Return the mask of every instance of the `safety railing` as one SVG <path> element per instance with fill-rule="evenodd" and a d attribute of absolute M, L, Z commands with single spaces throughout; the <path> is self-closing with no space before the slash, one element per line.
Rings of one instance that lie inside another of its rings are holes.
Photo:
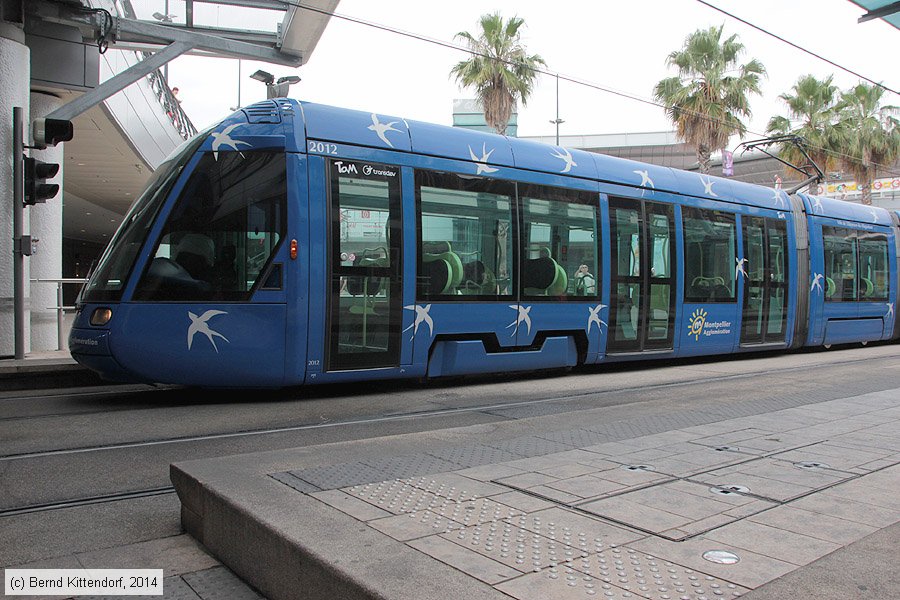
<path fill-rule="evenodd" d="M 51 307 L 45 308 L 56 310 L 57 316 L 57 332 L 58 350 L 63 350 L 66 344 L 65 337 L 65 325 L 64 320 L 66 311 L 73 311 L 77 308 L 74 306 L 64 306 L 63 286 L 67 284 L 75 284 L 84 285 L 88 279 L 76 278 L 42 279 L 31 279 L 31 283 L 40 283 L 44 284 L 55 283 L 57 286 L 56 305 Z"/>
<path fill-rule="evenodd" d="M 169 87 L 161 71 L 158 69 L 147 76 L 151 87 L 160 103 L 183 139 L 188 139 L 197 133 L 197 130 L 181 107 L 180 103 Z"/>
<path fill-rule="evenodd" d="M 189 139 L 198 132 L 196 128 L 181 107 L 178 99 L 173 93 L 161 70 L 158 69 L 147 76 L 148 81 L 159 102 L 179 134 L 184 139 Z M 138 18 L 130 0 L 92 0 L 91 4 L 96 7 L 100 7 L 116 14 L 132 19 Z M 151 53 L 136 50 L 133 54 L 145 59 L 151 56 Z"/>

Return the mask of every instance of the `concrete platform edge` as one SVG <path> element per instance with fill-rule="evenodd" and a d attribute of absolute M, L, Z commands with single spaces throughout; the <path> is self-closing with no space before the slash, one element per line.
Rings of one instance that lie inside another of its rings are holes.
<path fill-rule="evenodd" d="M 183 527 L 210 552 L 242 578 L 272 600 L 325 599 L 341 598 L 346 600 L 393 599 L 439 600 L 454 596 L 471 600 L 508 598 L 507 596 L 445 565 L 437 573 L 432 559 L 370 528 L 308 496 L 299 494 L 265 475 L 229 466 L 223 460 L 172 464 L 170 474 L 182 504 Z"/>

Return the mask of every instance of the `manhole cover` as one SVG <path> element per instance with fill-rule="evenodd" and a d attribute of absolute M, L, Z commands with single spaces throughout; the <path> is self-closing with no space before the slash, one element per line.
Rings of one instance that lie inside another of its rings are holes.
<path fill-rule="evenodd" d="M 654 471 L 652 467 L 648 465 L 624 465 L 622 469 L 634 472 L 649 472 Z"/>
<path fill-rule="evenodd" d="M 716 486 L 709 488 L 709 491 L 714 494 L 721 495 L 728 495 L 749 493 L 750 489 L 748 487 L 739 485 L 723 485 L 721 486 Z"/>
<path fill-rule="evenodd" d="M 798 468 L 810 470 L 825 469 L 829 469 L 831 468 L 828 464 L 819 462 L 811 461 L 802 461 L 800 462 L 794 463 L 794 466 Z"/>
<path fill-rule="evenodd" d="M 703 553 L 702 557 L 706 560 L 714 563 L 721 564 L 730 565 L 738 563 L 741 559 L 735 553 L 724 550 L 711 550 Z"/>

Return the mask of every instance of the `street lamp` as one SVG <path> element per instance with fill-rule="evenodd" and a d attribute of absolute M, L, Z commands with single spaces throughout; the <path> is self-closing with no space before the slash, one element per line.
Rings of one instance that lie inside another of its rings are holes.
<path fill-rule="evenodd" d="M 276 81 L 273 75 L 263 70 L 258 70 L 249 76 L 251 78 L 266 84 L 267 90 L 267 99 L 286 97 L 290 85 L 297 83 L 302 79 L 296 75 L 281 77 Z"/>
<path fill-rule="evenodd" d="M 242 63 L 241 59 L 238 59 L 238 66 L 237 89 L 237 104 L 235 107 L 231 107 L 231 111 L 236 111 L 241 108 L 241 71 Z"/>
<path fill-rule="evenodd" d="M 152 14 L 153 18 L 163 23 L 173 23 L 173 21 L 177 16 L 177 15 L 169 13 L 169 2 L 166 0 L 165 4 L 164 13 L 156 12 Z M 168 61 L 163 67 L 163 75 L 167 86 L 168 84 Z"/>
<path fill-rule="evenodd" d="M 555 124 L 556 128 L 556 145 L 559 146 L 559 125 L 565 122 L 564 120 L 559 117 L 559 76 L 557 73 L 556 78 L 556 119 L 548 121 L 552 124 Z"/>

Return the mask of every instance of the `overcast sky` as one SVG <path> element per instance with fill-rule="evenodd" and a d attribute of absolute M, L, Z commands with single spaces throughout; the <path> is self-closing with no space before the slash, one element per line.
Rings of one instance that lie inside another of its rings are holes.
<path fill-rule="evenodd" d="M 479 15 L 496 10 L 526 19 L 523 39 L 530 52 L 542 55 L 551 71 L 650 101 L 654 84 L 673 73 L 664 63 L 668 53 L 681 47 L 686 36 L 697 29 L 724 24 L 726 34 L 736 33 L 746 48 L 745 60 L 753 56 L 764 63 L 769 75 L 762 83 L 764 95 L 752 100 L 751 138 L 762 133 L 770 116 L 785 113 L 777 95 L 790 89 L 801 74 L 811 73 L 821 78 L 832 73 L 842 89 L 857 83 L 857 78 L 761 33 L 694 0 L 568 1 L 525 0 L 488 3 L 481 0 L 428 1 L 418 0 L 341 0 L 336 12 L 448 42 L 460 31 L 476 32 Z M 293 98 L 450 125 L 453 99 L 471 97 L 471 92 L 461 90 L 448 75 L 453 65 L 466 56 L 460 52 L 332 17 L 309 62 L 298 69 L 243 61 L 240 104 L 246 105 L 265 98 L 264 86 L 247 76 L 260 67 L 278 76 L 299 74 L 303 81 L 291 88 Z M 894 89 L 900 89 L 900 31 L 879 20 L 858 25 L 862 10 L 847 0 L 709 0 L 716 6 Z M 558 85 L 562 135 L 661 131 L 672 129 L 661 108 L 564 81 Z M 238 61 L 183 56 L 170 64 L 170 84 L 179 87 L 183 107 L 199 128 L 223 119 L 238 102 Z M 554 77 L 541 76 L 527 106 L 519 110 L 519 136 L 553 135 L 554 127 L 549 121 L 556 116 L 556 85 Z M 226 26 L 252 21 L 232 7 L 218 7 L 205 17 Z M 139 7 L 162 9 L 162 0 L 134 0 Z M 183 18 L 183 3 L 170 0 L 170 12 Z M 898 95 L 886 94 L 887 102 L 900 106 Z"/>

